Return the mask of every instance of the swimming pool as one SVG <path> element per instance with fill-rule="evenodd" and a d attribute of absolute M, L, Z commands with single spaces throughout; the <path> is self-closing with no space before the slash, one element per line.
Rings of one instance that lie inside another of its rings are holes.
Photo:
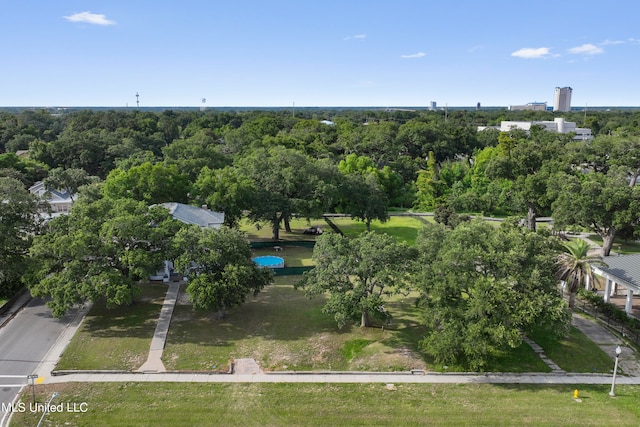
<path fill-rule="evenodd" d="M 252 259 L 259 267 L 278 268 L 284 268 L 284 259 L 280 257 L 276 256 L 260 256 Z"/>

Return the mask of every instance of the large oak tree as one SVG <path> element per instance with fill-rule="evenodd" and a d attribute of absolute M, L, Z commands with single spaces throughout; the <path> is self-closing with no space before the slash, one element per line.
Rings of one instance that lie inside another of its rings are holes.
<path fill-rule="evenodd" d="M 562 334 L 568 330 L 569 311 L 559 292 L 555 261 L 557 243 L 554 239 L 507 222 L 497 229 L 485 222 L 475 221 L 461 224 L 451 231 L 437 224 L 428 226 L 420 234 L 417 242 L 422 269 L 417 279 L 421 294 L 419 306 L 429 331 L 422 342 L 423 348 L 439 363 L 480 370 L 501 350 L 518 347 L 522 342 L 522 335 L 537 327 L 547 327 L 550 334 Z"/>
<path fill-rule="evenodd" d="M 34 234 L 38 231 L 41 220 L 38 212 L 40 205 L 39 200 L 27 191 L 22 183 L 16 179 L 5 177 L 0 177 L 0 237 L 0 285 L 0 296 L 9 296 L 21 286 L 21 278 L 26 266 L 26 257 Z"/>
<path fill-rule="evenodd" d="M 359 320 L 361 328 L 371 326 L 373 318 L 382 321 L 390 321 L 391 315 L 385 305 L 389 296 L 408 292 L 410 288 L 409 278 L 414 266 L 415 250 L 404 243 L 400 243 L 388 235 L 366 232 L 353 239 L 334 234 L 324 234 L 317 239 L 312 256 L 316 264 L 314 269 L 306 273 L 303 279 L 297 286 L 303 287 L 308 297 L 327 294 L 327 301 L 323 309 L 325 313 L 333 316 L 339 327 L 344 326 L 348 321 Z"/>
<path fill-rule="evenodd" d="M 59 317 L 76 304 L 89 300 L 94 302 L 105 301 L 107 305 L 126 305 L 132 303 L 139 291 L 138 282 L 158 270 L 167 256 L 170 239 L 181 225 L 171 217 L 168 211 L 161 207 L 148 207 L 145 203 L 127 199 L 115 199 L 99 198 L 94 192 L 93 197 L 81 196 L 75 204 L 70 215 L 56 218 L 49 222 L 44 233 L 35 237 L 30 253 L 32 264 L 29 281 L 31 291 L 34 296 L 51 297 L 49 304 L 55 316 Z"/>

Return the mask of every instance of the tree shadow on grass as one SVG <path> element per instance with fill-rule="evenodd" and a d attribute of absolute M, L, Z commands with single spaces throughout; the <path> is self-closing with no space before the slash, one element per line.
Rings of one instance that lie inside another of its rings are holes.
<path fill-rule="evenodd" d="M 82 331 L 92 337 L 101 338 L 127 337 L 152 339 L 163 302 L 167 287 L 167 285 L 144 285 L 140 297 L 130 305 L 109 308 L 103 301 L 96 302 L 83 322 Z"/>
<path fill-rule="evenodd" d="M 255 297 L 248 298 L 245 304 L 227 311 L 224 319 L 216 319 L 214 314 L 198 312 L 189 305 L 179 305 L 175 307 L 168 340 L 172 344 L 192 344 L 213 345 L 217 342 L 226 343 L 257 337 L 267 340 L 286 341 L 296 341 L 325 333 L 344 334 L 349 332 L 349 328 L 339 329 L 331 317 L 322 313 L 321 308 L 324 303 L 323 297 L 310 300 L 300 291 L 288 286 L 276 285 L 268 287 Z"/>

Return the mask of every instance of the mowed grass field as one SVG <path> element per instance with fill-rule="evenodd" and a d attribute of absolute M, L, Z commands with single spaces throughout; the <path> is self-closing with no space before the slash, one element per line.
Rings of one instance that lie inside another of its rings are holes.
<path fill-rule="evenodd" d="M 304 234 L 304 230 L 313 226 L 321 228 L 324 232 L 331 229 L 323 219 L 315 219 L 308 221 L 305 219 L 293 219 L 290 221 L 291 233 L 284 231 L 284 224 L 281 224 L 281 229 L 279 235 L 281 240 L 315 240 L 315 235 Z M 239 229 L 246 234 L 249 240 L 254 241 L 266 241 L 271 240 L 272 234 L 271 224 L 265 223 L 256 224 L 244 219 L 240 222 Z"/>
<path fill-rule="evenodd" d="M 141 294 L 134 304 L 130 306 L 107 309 L 102 302 L 94 305 L 64 352 L 61 359 L 56 368 L 60 370 L 71 369 L 89 370 L 96 369 L 135 370 L 146 361 L 158 318 L 168 286 L 164 284 L 151 283 L 141 285 Z"/>
<path fill-rule="evenodd" d="M 415 243 L 418 232 L 424 225 L 424 221 L 433 222 L 433 217 L 391 216 L 389 220 L 383 223 L 379 221 L 373 221 L 371 225 L 372 232 L 374 231 L 391 235 L 400 241 L 405 241 L 410 244 Z M 302 219 L 295 219 L 291 221 L 291 233 L 286 232 L 283 228 L 280 231 L 280 239 L 285 241 L 290 240 L 315 240 L 316 236 L 304 234 L 304 230 L 312 226 L 319 227 L 325 232 L 332 232 L 330 226 L 322 219 L 316 219 L 309 221 Z M 346 217 L 331 217 L 330 219 L 346 236 L 353 237 L 357 236 L 366 230 L 366 223 Z M 241 223 L 240 228 L 247 236 L 252 241 L 260 241 L 271 240 L 272 232 L 269 224 L 261 224 L 260 229 L 254 224 L 244 220 Z"/>
<path fill-rule="evenodd" d="M 68 383 L 36 386 L 37 398 L 39 402 L 47 401 L 54 391 L 60 394 L 53 403 L 86 404 L 86 413 L 48 413 L 44 425 L 103 426 L 378 426 L 386 425 L 403 426 L 609 426 L 623 427 L 640 425 L 640 387 L 618 385 L 615 399 L 608 396 L 609 386 L 541 385 L 438 384 L 395 384 L 395 390 L 389 390 L 381 384 L 230 383 Z M 27 412 L 15 413 L 11 423 L 12 427 L 35 426 L 42 414 Z M 26 390 L 22 397 L 28 408 L 31 397 L 30 390 Z M 579 388 L 580 402 L 573 399 L 573 390 Z"/>
<path fill-rule="evenodd" d="M 332 318 L 322 313 L 321 308 L 325 298 L 308 299 L 302 290 L 296 290 L 293 285 L 301 276 L 279 276 L 274 285 L 268 287 L 255 297 L 250 296 L 245 304 L 229 311 L 226 318 L 219 320 L 209 313 L 196 313 L 190 305 L 177 303 L 163 356 L 164 365 L 170 370 L 227 370 L 231 359 L 238 358 L 254 358 L 264 370 L 373 370 L 392 371 L 425 368 L 426 363 L 418 348 L 418 342 L 423 330 L 416 320 L 412 309 L 415 296 L 394 298 L 390 305 L 395 320 L 388 328 L 360 328 L 356 326 L 346 326 L 339 330 Z"/>
<path fill-rule="evenodd" d="M 237 358 L 254 358 L 264 371 L 404 371 L 415 369 L 443 372 L 462 371 L 463 367 L 438 365 L 420 348 L 420 341 L 426 332 L 414 303 L 417 294 L 393 297 L 387 306 L 394 317 L 392 323 L 384 327 L 360 328 L 355 323 L 338 330 L 332 318 L 322 312 L 323 298 L 308 299 L 302 290 L 294 290 L 294 284 L 301 276 L 279 276 L 275 283 L 256 296 L 248 296 L 245 304 L 229 311 L 224 319 L 217 319 L 213 314 L 194 311 L 183 289 L 175 308 L 163 355 L 163 362 L 168 370 L 228 372 L 230 361 Z M 95 306 L 64 353 L 56 369 L 110 369 L 133 370 L 139 368 L 146 359 L 166 285 L 158 284 L 145 288 L 146 297 L 134 306 L 113 310 Z M 562 368 L 570 372 L 609 372 L 612 359 L 575 329 L 565 340 L 553 341 L 542 335 L 534 338 Z M 527 344 L 517 348 L 496 353 L 486 372 L 547 372 L 551 371 Z"/>
<path fill-rule="evenodd" d="M 411 245 L 415 243 L 419 231 L 424 225 L 424 221 L 433 222 L 433 217 L 421 217 L 421 218 L 409 216 L 391 216 L 387 222 L 372 221 L 370 230 L 388 234 L 400 241 L 404 241 Z M 345 217 L 333 217 L 329 219 L 348 237 L 356 237 L 367 229 L 364 222 Z"/>

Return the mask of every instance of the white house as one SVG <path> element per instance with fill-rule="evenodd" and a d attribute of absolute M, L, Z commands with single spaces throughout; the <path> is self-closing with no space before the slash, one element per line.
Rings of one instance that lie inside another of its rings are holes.
<path fill-rule="evenodd" d="M 197 225 L 203 228 L 209 228 L 220 229 L 224 222 L 224 213 L 211 211 L 205 207 L 199 207 L 173 202 L 159 204 L 166 208 L 175 219 L 184 223 Z M 168 282 L 171 278 L 174 266 L 172 261 L 166 260 L 164 270 L 158 272 L 149 278 L 152 280 L 161 280 Z"/>
<path fill-rule="evenodd" d="M 73 195 L 65 190 L 47 190 L 43 182 L 39 181 L 29 188 L 29 192 L 36 195 L 43 200 L 47 202 L 50 207 L 50 211 L 41 211 L 41 215 L 47 219 L 50 219 L 62 215 L 69 214 L 73 204 Z"/>

